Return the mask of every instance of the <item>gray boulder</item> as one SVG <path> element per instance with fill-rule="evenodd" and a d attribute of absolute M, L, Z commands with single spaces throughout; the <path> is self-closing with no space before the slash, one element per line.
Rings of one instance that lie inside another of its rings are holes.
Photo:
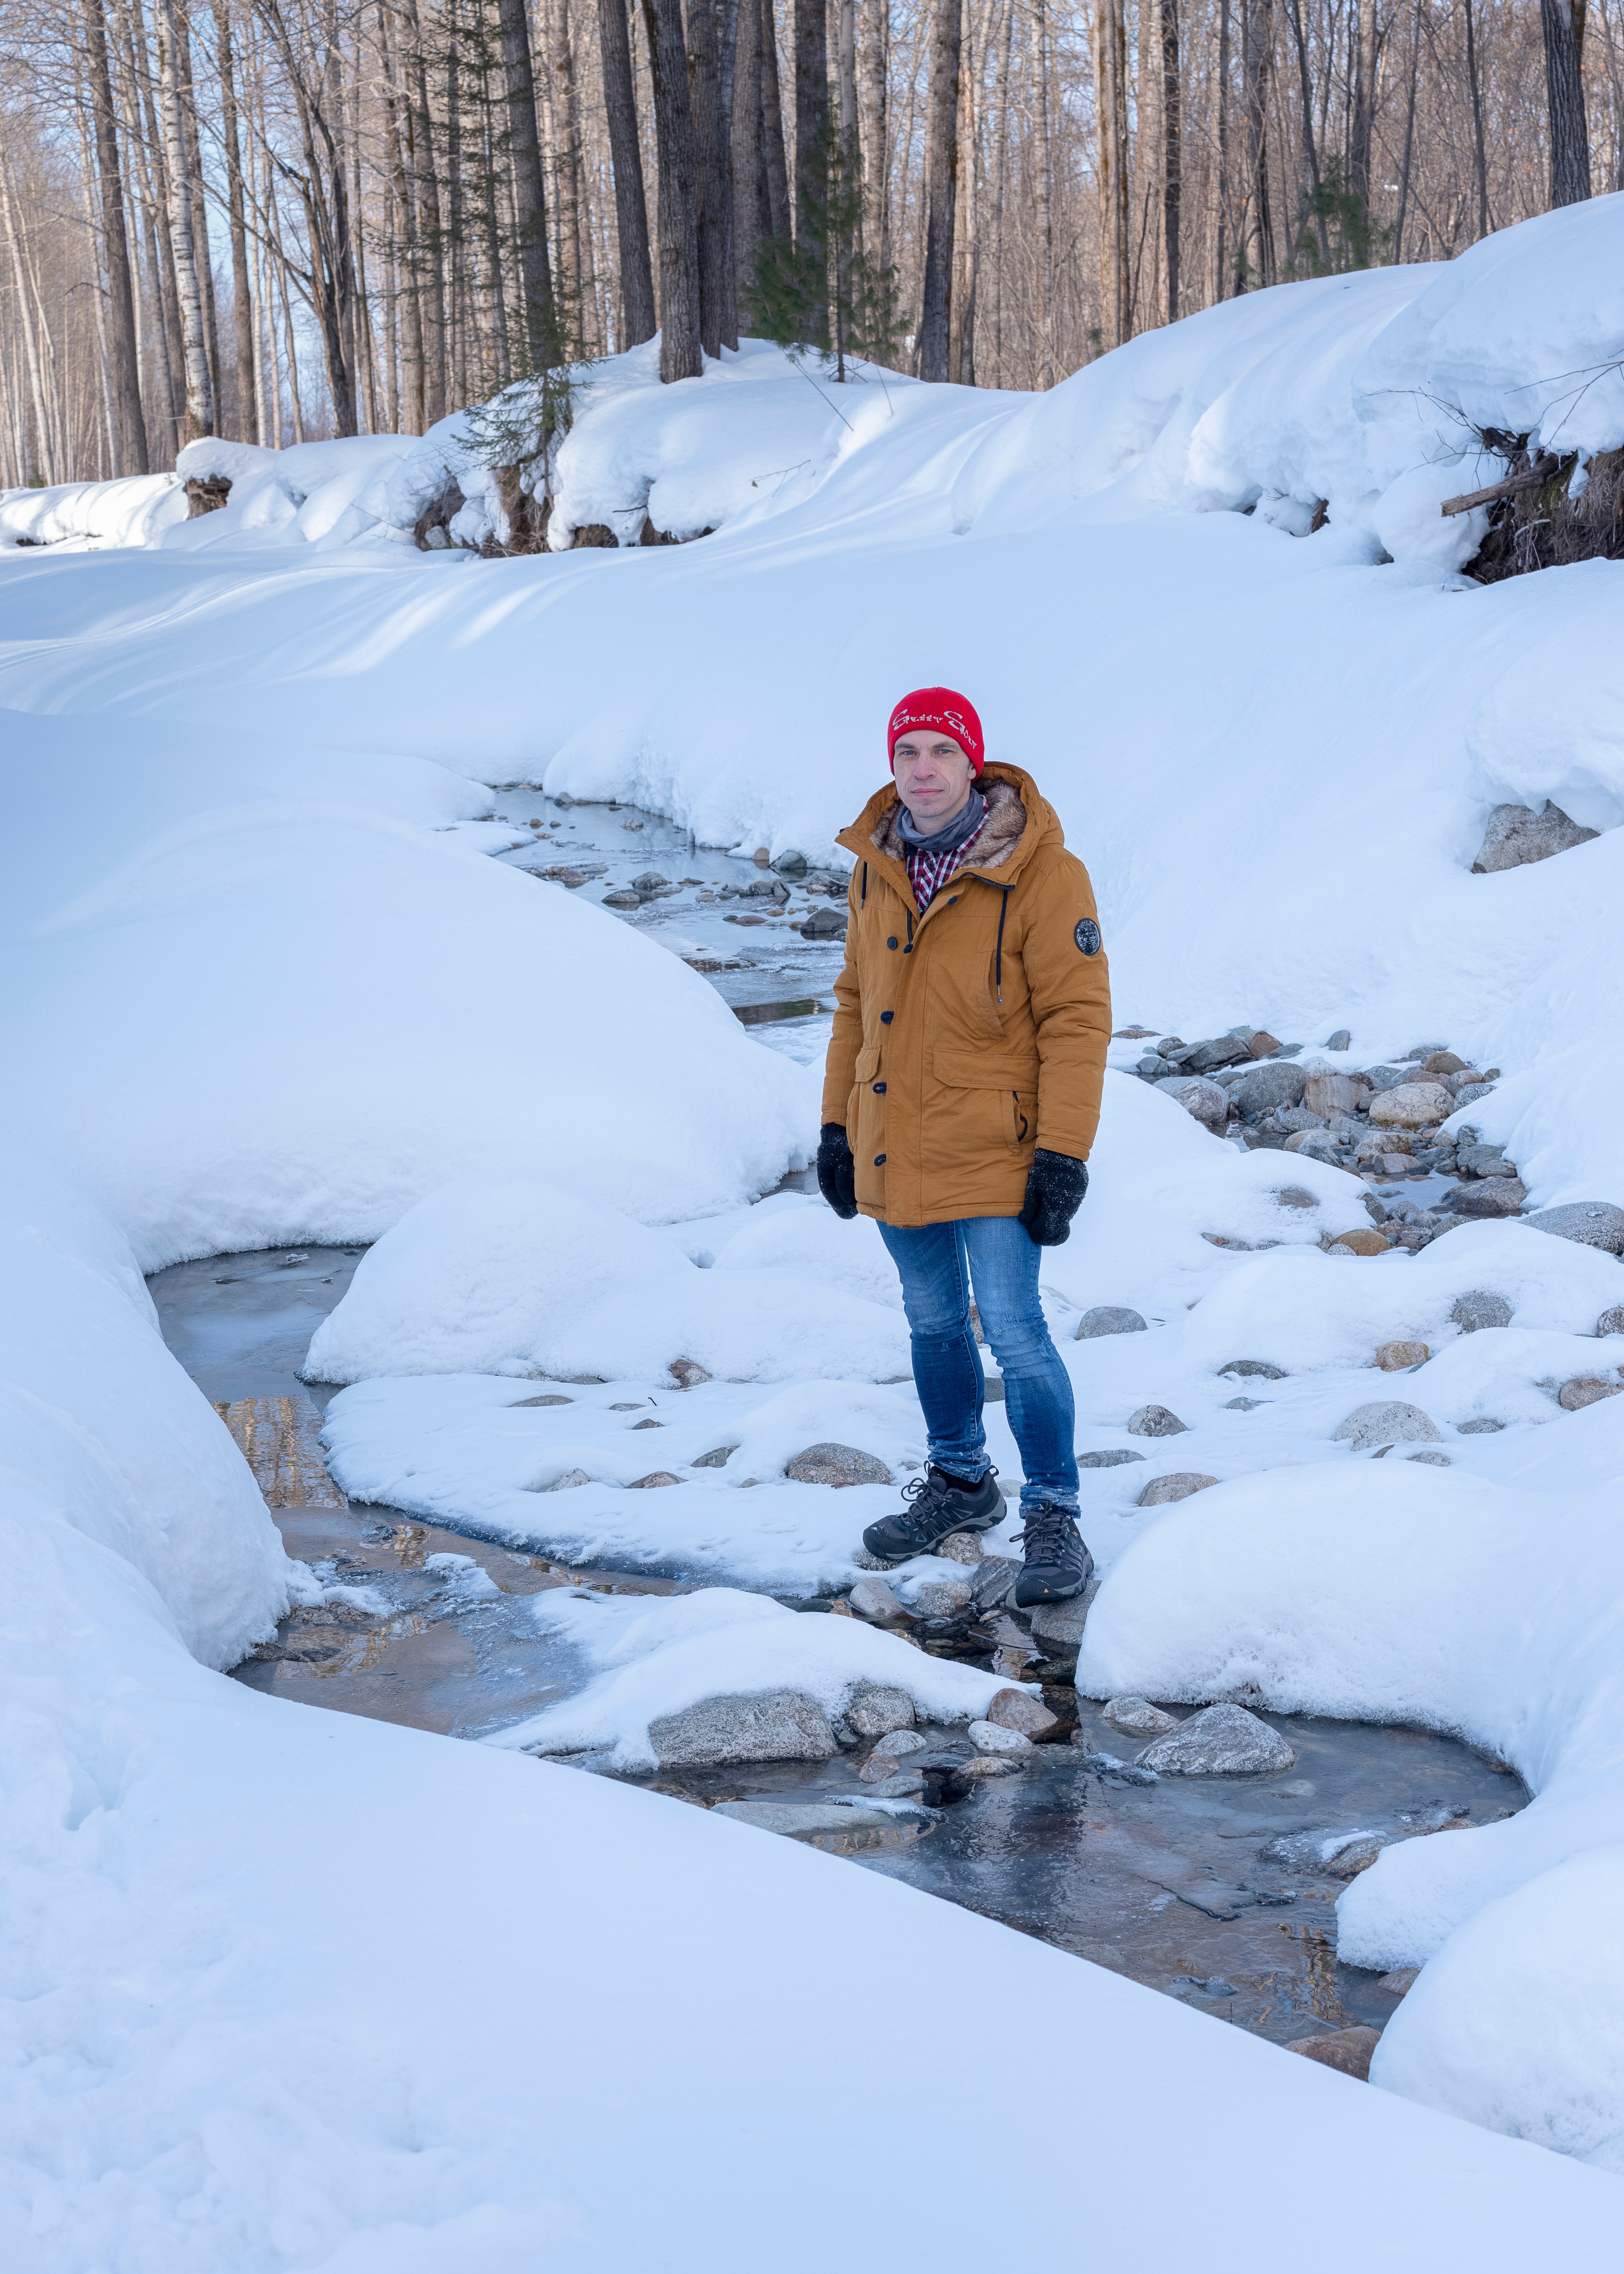
<path fill-rule="evenodd" d="M 1359 1074 L 1324 1072 L 1309 1074 L 1304 1084 L 1302 1110 L 1311 1111 L 1327 1121 L 1335 1113 L 1353 1114 L 1372 1094 L 1369 1084 Z"/>
<path fill-rule="evenodd" d="M 1274 1060 L 1258 1063 L 1230 1086 L 1229 1094 L 1244 1117 L 1250 1118 L 1302 1103 L 1306 1079 L 1303 1068 L 1289 1061 Z"/>
<path fill-rule="evenodd" d="M 1455 1110 L 1455 1102 L 1440 1082 L 1410 1080 L 1376 1093 L 1369 1107 L 1369 1120 L 1377 1127 L 1416 1130 L 1437 1126 Z"/>
<path fill-rule="evenodd" d="M 1126 1449 L 1106 1449 L 1078 1454 L 1077 1463 L 1079 1469 L 1106 1469 L 1131 1463 L 1142 1462 L 1147 1457 L 1140 1452 Z"/>
<path fill-rule="evenodd" d="M 974 1567 L 982 1561 L 987 1552 L 980 1532 L 962 1531 L 950 1534 L 936 1544 L 935 1554 L 966 1567 Z"/>
<path fill-rule="evenodd" d="M 1061 1658 L 1075 1655 L 1079 1649 L 1092 1598 L 1092 1593 L 1056 1603 L 1039 1606 L 1033 1612 L 1031 1624 L 1032 1639 L 1049 1658 Z"/>
<path fill-rule="evenodd" d="M 972 1604 L 972 1589 L 968 1583 L 926 1579 L 914 1592 L 912 1606 L 914 1615 L 926 1620 L 953 1617 L 970 1611 Z M 864 1585 L 884 1584 L 866 1581 Z"/>
<path fill-rule="evenodd" d="M 1506 1426 L 1500 1419 L 1492 1418 L 1482 1417 L 1466 1420 L 1457 1425 L 1457 1434 L 1493 1434 L 1502 1432 Z"/>
<path fill-rule="evenodd" d="M 1238 1035 L 1227 1035 L 1194 1044 L 1182 1052 L 1178 1062 L 1184 1072 L 1205 1075 L 1250 1058 L 1249 1040 Z"/>
<path fill-rule="evenodd" d="M 1136 1311 L 1120 1306 L 1102 1306 L 1091 1309 L 1083 1315 L 1077 1329 L 1075 1338 L 1080 1340 L 1147 1330 L 1147 1321 Z"/>
<path fill-rule="evenodd" d="M 1157 1081 L 1154 1086 L 1215 1133 L 1222 1134 L 1228 1123 L 1229 1101 L 1224 1090 L 1217 1085 L 1197 1075 L 1180 1074 Z"/>
<path fill-rule="evenodd" d="M 1602 1314 L 1597 1322 L 1595 1332 L 1599 1338 L 1616 1334 L 1624 1334 L 1624 1306 L 1613 1306 Z"/>
<path fill-rule="evenodd" d="M 912 1754 L 927 1748 L 928 1741 L 911 1727 L 894 1727 L 877 1741 L 873 1749 L 873 1757 L 890 1759 Z"/>
<path fill-rule="evenodd" d="M 1484 1081 L 1462 1086 L 1455 1094 L 1455 1105 L 1457 1109 L 1472 1105 L 1492 1094 L 1495 1086 L 1493 1082 Z"/>
<path fill-rule="evenodd" d="M 988 1723 L 1034 1738 L 1058 1727 L 1058 1717 L 1024 1690 L 1008 1686 L 997 1692 L 988 1706 L 984 1719 Z"/>
<path fill-rule="evenodd" d="M 1452 1465 L 1449 1457 L 1437 1450 L 1425 1449 L 1405 1457 L 1413 1464 L 1442 1466 Z"/>
<path fill-rule="evenodd" d="M 975 1568 L 971 1585 L 972 1606 L 978 1617 L 995 1610 L 1008 1594 L 1022 1568 L 1020 1560 L 1007 1556 L 991 1555 L 983 1559 Z"/>
<path fill-rule="evenodd" d="M 1536 1211 L 1523 1219 L 1531 1228 L 1592 1246 L 1617 1255 L 1624 1253 L 1624 1209 L 1607 1202 L 1588 1201 L 1564 1204 Z"/>
<path fill-rule="evenodd" d="M 775 1760 L 823 1760 L 834 1758 L 838 1747 L 830 1722 L 816 1701 L 803 1693 L 783 1688 L 750 1696 L 718 1696 L 650 1722 L 649 1741 L 662 1767 Z"/>
<path fill-rule="evenodd" d="M 1624 1385 L 1595 1378 L 1578 1377 L 1563 1383 L 1558 1394 L 1558 1405 L 1566 1412 L 1580 1411 L 1592 1404 L 1624 1393 Z"/>
<path fill-rule="evenodd" d="M 1186 1432 L 1188 1427 L 1165 1406 L 1153 1404 L 1136 1410 L 1125 1425 L 1129 1434 L 1149 1438 L 1160 1438 Z"/>
<path fill-rule="evenodd" d="M 1165 1735 L 1180 1726 L 1176 1718 L 1159 1709 L 1138 1694 L 1127 1694 L 1109 1700 L 1102 1709 L 1103 1718 L 1123 1736 L 1147 1740 Z"/>
<path fill-rule="evenodd" d="M 1371 1401 L 1354 1409 L 1333 1433 L 1333 1442 L 1348 1442 L 1354 1453 L 1385 1445 L 1417 1442 L 1441 1442 L 1441 1432 L 1422 1409 L 1401 1400 Z"/>
<path fill-rule="evenodd" d="M 1285 1379 L 1287 1370 L 1271 1362 L 1251 1359 L 1238 1359 L 1228 1362 L 1218 1370 L 1221 1377 L 1258 1378 L 1274 1380 Z"/>
<path fill-rule="evenodd" d="M 805 1449 L 786 1465 L 785 1474 L 790 1480 L 838 1487 L 870 1484 L 890 1484 L 892 1480 L 891 1469 L 876 1457 L 853 1447 L 824 1441 Z"/>
<path fill-rule="evenodd" d="M 1457 1140 L 1456 1161 L 1458 1169 L 1464 1175 L 1473 1177 L 1513 1176 L 1516 1174 L 1515 1164 L 1506 1161 L 1503 1145 L 1477 1143 L 1460 1144 Z"/>
<path fill-rule="evenodd" d="M 883 1577 L 870 1577 L 857 1582 L 852 1589 L 848 1599 L 852 1609 L 857 1615 L 872 1622 L 881 1622 L 898 1619 L 906 1615 L 902 1604 L 887 1582 Z"/>
<path fill-rule="evenodd" d="M 716 1448 L 695 1458 L 691 1465 L 696 1468 L 718 1469 L 725 1466 L 733 1451 L 737 1449 L 737 1445 L 725 1445 Z"/>
<path fill-rule="evenodd" d="M 1339 1053 L 1346 1051 L 1351 1045 L 1351 1031 L 1344 1028 L 1335 1030 L 1327 1040 L 1323 1047 L 1327 1050 Z"/>
<path fill-rule="evenodd" d="M 1503 1297 L 1491 1291 L 1473 1290 L 1462 1294 L 1452 1306 L 1450 1319 L 1467 1333 L 1510 1326 L 1513 1314 L 1512 1306 Z"/>
<path fill-rule="evenodd" d="M 1493 1220 L 1519 1214 L 1528 1196 L 1526 1187 L 1518 1177 L 1502 1174 L 1459 1186 L 1450 1196 L 1447 1207 L 1454 1215 L 1472 1221 Z"/>
<path fill-rule="evenodd" d="M 1598 836 L 1598 831 L 1582 826 L 1549 800 L 1539 811 L 1515 802 L 1498 805 L 1492 810 L 1471 872 L 1477 874 L 1493 873 L 1545 859 Z"/>
<path fill-rule="evenodd" d="M 885 1738 L 893 1733 L 911 1731 L 916 1717 L 914 1703 L 908 1692 L 899 1688 L 864 1682 L 856 1684 L 844 1710 L 844 1718 L 858 1737 Z"/>
<path fill-rule="evenodd" d="M 1142 1509 L 1177 1502 L 1216 1484 L 1218 1480 L 1213 1476 L 1199 1472 L 1175 1472 L 1149 1480 L 1139 1496 L 1137 1505 Z"/>
<path fill-rule="evenodd" d="M 1297 1757 L 1286 1741 L 1256 1715 L 1234 1704 L 1219 1704 L 1197 1713 L 1147 1747 L 1137 1758 L 1139 1765 L 1162 1775 L 1271 1774 L 1293 1766 Z"/>

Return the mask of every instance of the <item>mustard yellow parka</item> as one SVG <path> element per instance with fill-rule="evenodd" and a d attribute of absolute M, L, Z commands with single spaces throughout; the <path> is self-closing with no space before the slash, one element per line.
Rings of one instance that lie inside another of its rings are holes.
<path fill-rule="evenodd" d="M 826 1069 L 821 1119 L 845 1126 L 854 1155 L 859 1211 L 900 1227 L 1020 1212 L 1033 1154 L 1038 1147 L 1085 1160 L 1096 1133 L 1110 1020 L 1109 975 L 1092 888 L 1085 866 L 1066 849 L 1059 818 L 1024 771 L 998 763 L 986 766 L 978 784 L 991 809 L 969 859 L 920 915 L 906 869 L 896 787 L 888 784 L 837 841 L 854 855 L 845 964 L 835 990 L 838 1004 Z"/>

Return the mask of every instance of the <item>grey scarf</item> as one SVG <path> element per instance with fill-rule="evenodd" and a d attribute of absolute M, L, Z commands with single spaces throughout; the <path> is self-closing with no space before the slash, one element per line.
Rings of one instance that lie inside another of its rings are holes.
<path fill-rule="evenodd" d="M 954 851 L 969 840 L 981 826 L 989 808 L 985 795 L 973 789 L 964 809 L 951 821 L 931 835 L 920 832 L 907 806 L 899 806 L 898 832 L 909 851 L 936 855 Z"/>

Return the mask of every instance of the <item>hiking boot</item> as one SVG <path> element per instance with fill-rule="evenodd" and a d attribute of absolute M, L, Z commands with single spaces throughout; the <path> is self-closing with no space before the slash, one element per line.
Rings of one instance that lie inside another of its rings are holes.
<path fill-rule="evenodd" d="M 1094 1570 L 1094 1558 L 1081 1538 L 1077 1520 L 1069 1511 L 1045 1502 L 1023 1510 L 1024 1566 L 1010 1597 L 1015 1608 L 1027 1608 L 1072 1599 L 1081 1593 Z"/>
<path fill-rule="evenodd" d="M 984 1532 L 996 1525 L 1004 1517 L 1005 1503 L 992 1468 L 977 1485 L 968 1487 L 933 1465 L 923 1478 L 904 1488 L 904 1497 L 911 1505 L 866 1528 L 862 1543 L 873 1555 L 893 1562 L 932 1552 L 941 1540 L 959 1531 Z"/>

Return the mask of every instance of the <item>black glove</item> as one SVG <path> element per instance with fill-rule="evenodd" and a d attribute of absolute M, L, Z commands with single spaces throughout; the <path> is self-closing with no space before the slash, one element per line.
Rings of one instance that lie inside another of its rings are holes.
<path fill-rule="evenodd" d="M 1071 1220 L 1086 1193 L 1088 1179 L 1087 1164 L 1072 1157 L 1040 1148 L 1034 1153 L 1019 1221 L 1038 1246 L 1061 1245 L 1068 1239 Z"/>
<path fill-rule="evenodd" d="M 844 1126 L 831 1124 L 822 1126 L 816 1160 L 816 1174 L 819 1189 L 825 1201 L 840 1218 L 849 1220 L 857 1215 L 854 1186 L 855 1163 Z"/>

